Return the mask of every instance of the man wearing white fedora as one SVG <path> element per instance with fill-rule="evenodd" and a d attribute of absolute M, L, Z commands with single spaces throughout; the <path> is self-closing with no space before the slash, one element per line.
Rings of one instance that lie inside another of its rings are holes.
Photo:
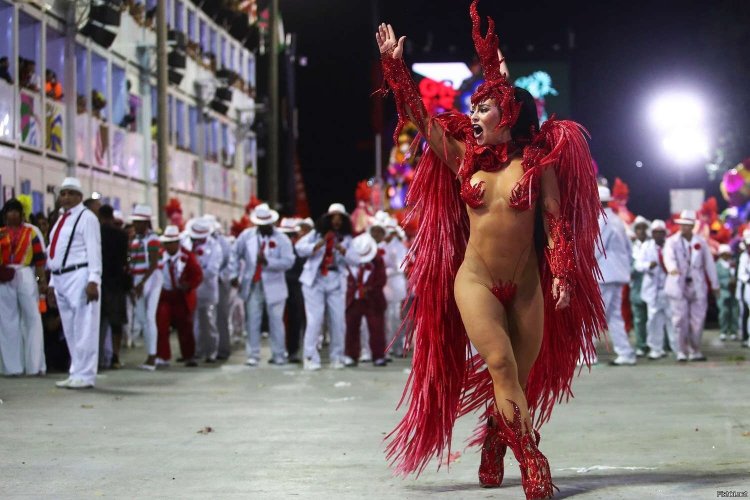
<path fill-rule="evenodd" d="M 633 327 L 635 335 L 635 341 L 636 355 L 639 357 L 644 357 L 648 348 L 647 341 L 647 306 L 645 302 L 642 298 L 642 291 L 643 273 L 636 268 L 635 264 L 639 258 L 644 248 L 650 240 L 648 234 L 650 222 L 642 216 L 638 215 L 635 219 L 631 227 L 635 236 L 632 243 L 632 260 L 631 277 L 629 289 L 629 298 L 633 320 Z"/>
<path fill-rule="evenodd" d="M 383 289 L 386 283 L 385 263 L 379 253 L 378 244 L 369 233 L 364 233 L 353 239 L 346 255 L 347 282 L 346 307 L 346 347 L 347 363 L 354 367 L 361 351 L 360 329 L 363 317 L 366 320 L 369 334 L 369 344 L 374 366 L 386 366 L 384 319 L 386 304 Z"/>
<path fill-rule="evenodd" d="M 186 249 L 193 252 L 197 258 L 202 270 L 203 279 L 197 290 L 197 307 L 195 312 L 194 333 L 196 344 L 196 358 L 203 357 L 206 363 L 214 363 L 217 358 L 219 337 L 216 320 L 216 309 L 219 299 L 219 286 L 218 279 L 223 257 L 220 244 L 210 236 L 214 229 L 214 224 L 209 220 L 202 218 L 196 218 L 189 223 L 188 237 L 184 242 Z"/>
<path fill-rule="evenodd" d="M 135 322 L 142 326 L 147 358 L 139 368 L 149 371 L 155 370 L 157 362 L 157 350 L 158 330 L 156 320 L 156 315 L 163 281 L 162 274 L 159 270 L 161 255 L 161 246 L 158 235 L 152 230 L 151 225 L 153 214 L 152 208 L 144 204 L 136 204 L 131 214 L 130 219 L 134 227 L 135 235 L 131 242 L 129 251 L 130 273 L 133 279 L 133 288 L 131 292 L 134 304 L 134 310 Z"/>
<path fill-rule="evenodd" d="M 706 241 L 692 231 L 696 222 L 696 213 L 692 210 L 683 210 L 676 222 L 680 226 L 680 230 L 666 240 L 664 251 L 664 263 L 668 274 L 665 284 L 665 291 L 670 303 L 673 326 L 677 334 L 678 342 L 677 361 L 706 361 L 701 349 L 701 344 L 705 318 L 708 304 L 708 286 L 718 295 L 719 286 L 715 264 Z"/>
<path fill-rule="evenodd" d="M 656 219 L 650 225 L 652 239 L 645 242 L 634 264 L 636 270 L 643 273 L 643 281 L 641 287 L 641 297 L 647 306 L 647 344 L 649 348 L 648 359 L 655 360 L 666 356 L 664 351 L 665 339 L 665 329 L 670 348 L 677 353 L 677 342 L 675 332 L 671 322 L 672 318 L 669 302 L 664 289 L 667 275 L 663 255 L 667 231 L 664 221 Z"/>
<path fill-rule="evenodd" d="M 737 297 L 740 305 L 739 318 L 739 326 L 740 338 L 743 347 L 748 347 L 748 323 L 750 320 L 750 229 L 745 229 L 742 234 L 742 241 L 740 245 L 742 252 L 739 257 L 737 272 Z"/>
<path fill-rule="evenodd" d="M 603 252 L 598 247 L 596 254 L 597 262 L 601 271 L 599 279 L 599 286 L 604 303 L 609 337 L 611 338 L 617 357 L 609 363 L 614 366 L 627 366 L 636 364 L 635 351 L 629 342 L 622 315 L 622 295 L 624 286 L 630 281 L 631 244 L 623 222 L 607 205 L 611 198 L 610 190 L 604 186 L 599 186 L 599 192 L 600 200 L 603 205 L 604 213 L 599 216 L 599 223 Z"/>
<path fill-rule="evenodd" d="M 218 280 L 219 298 L 216 308 L 216 322 L 219 339 L 218 341 L 217 360 L 227 360 L 231 353 L 231 344 L 229 328 L 232 286 L 231 285 L 231 277 L 230 260 L 232 257 L 232 245 L 222 231 L 222 227 L 217 218 L 211 214 L 207 214 L 203 217 L 213 225 L 211 236 L 217 243 L 221 249 L 222 253 L 222 258 L 220 267 Z"/>
<path fill-rule="evenodd" d="M 351 220 L 342 203 L 335 203 L 330 205 L 328 212 L 321 217 L 315 229 L 299 240 L 295 246 L 299 256 L 308 259 L 303 268 L 300 280 L 303 286 L 303 292 L 307 322 L 304 338 L 304 368 L 308 370 L 317 370 L 321 368 L 318 343 L 322 333 L 324 317 L 326 318 L 330 341 L 329 357 L 332 368 L 340 369 L 344 367 L 345 298 L 346 288 L 345 255 L 351 241 Z"/>
<path fill-rule="evenodd" d="M 55 384 L 59 387 L 73 389 L 94 387 L 97 372 L 98 362 L 100 303 L 99 299 L 102 268 L 102 255 L 100 225 L 96 216 L 83 205 L 83 193 L 80 180 L 70 177 L 64 179 L 59 191 L 59 202 L 64 212 L 51 230 L 47 266 L 51 274 L 47 300 L 58 307 L 71 359 L 69 378 Z"/>
<path fill-rule="evenodd" d="M 250 216 L 250 221 L 256 226 L 247 229 L 242 232 L 235 243 L 231 274 L 235 285 L 241 284 L 240 293 L 246 305 L 247 353 L 247 366 L 257 366 L 260 360 L 261 340 L 261 321 L 264 308 L 268 316 L 272 364 L 281 365 L 285 364 L 287 360 L 284 322 L 283 317 L 288 291 L 285 276 L 286 271 L 294 265 L 295 257 L 291 242 L 287 236 L 273 225 L 279 220 L 279 214 L 264 203 L 255 207 Z M 244 275 L 239 279 L 239 262 L 244 262 Z"/>

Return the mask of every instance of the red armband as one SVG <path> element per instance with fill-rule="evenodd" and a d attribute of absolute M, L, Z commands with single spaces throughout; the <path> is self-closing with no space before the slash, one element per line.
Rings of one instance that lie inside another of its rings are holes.
<path fill-rule="evenodd" d="M 387 94 L 389 88 L 393 91 L 398 113 L 398 123 L 394 133 L 394 142 L 398 142 L 398 136 L 406 123 L 410 120 L 409 109 L 413 118 L 419 122 L 414 124 L 422 131 L 426 129 L 428 117 L 419 91 L 403 59 L 394 59 L 389 52 L 383 56 L 381 60 L 385 81 L 381 89 L 377 93 L 383 96 Z"/>
<path fill-rule="evenodd" d="M 547 257 L 553 277 L 557 279 L 559 287 L 570 291 L 575 284 L 573 279 L 576 266 L 573 237 L 569 222 L 561 217 L 557 217 L 545 211 L 545 218 L 547 222 L 549 234 L 553 247 L 546 249 Z"/>

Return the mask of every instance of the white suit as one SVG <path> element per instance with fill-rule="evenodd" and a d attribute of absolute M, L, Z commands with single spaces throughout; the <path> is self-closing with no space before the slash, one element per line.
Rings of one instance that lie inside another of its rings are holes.
<path fill-rule="evenodd" d="M 736 295 L 740 305 L 739 323 L 739 330 L 741 333 L 741 340 L 747 340 L 746 335 L 748 331 L 748 324 L 750 316 L 750 282 L 750 257 L 749 250 L 745 249 L 739 256 L 737 271 L 737 285 Z"/>
<path fill-rule="evenodd" d="M 51 230 L 51 241 L 47 266 L 51 273 L 50 285 L 54 290 L 64 332 L 71 358 L 71 363 L 69 372 L 71 380 L 79 380 L 87 384 L 94 385 L 98 366 L 100 300 L 88 302 L 85 290 L 89 281 L 101 285 L 102 261 L 101 232 L 98 218 L 81 203 L 69 210 L 68 218 L 61 216 Z M 53 253 L 52 242 L 60 225 L 56 247 Z M 65 253 L 69 245 L 70 249 L 66 259 Z"/>
<path fill-rule="evenodd" d="M 403 302 L 407 297 L 407 282 L 403 267 L 404 260 L 407 254 L 407 249 L 402 241 L 394 237 L 385 247 L 384 261 L 386 266 L 387 281 L 383 291 L 386 299 L 387 305 L 385 320 L 386 346 L 391 346 L 392 352 L 397 356 L 403 355 L 403 333 L 398 334 L 402 321 L 401 315 Z"/>
<path fill-rule="evenodd" d="M 647 240 L 642 246 L 634 265 L 637 271 L 644 273 L 641 289 L 641 298 L 646 303 L 648 310 L 647 333 L 648 331 L 647 343 L 651 352 L 657 354 L 663 353 L 664 337 L 664 332 L 666 328 L 670 346 L 673 352 L 677 352 L 677 341 L 674 329 L 672 325 L 672 318 L 668 299 L 664 290 L 667 274 L 663 261 L 663 249 L 658 246 L 654 240 Z M 652 263 L 656 264 L 652 268 Z"/>
<path fill-rule="evenodd" d="M 156 355 L 157 347 L 158 331 L 156 321 L 156 314 L 161 293 L 163 279 L 161 270 L 157 267 L 144 283 L 142 294 L 135 299 L 133 310 L 135 318 L 134 322 L 140 324 L 143 329 L 147 354 L 151 356 Z M 142 282 L 145 274 L 149 268 L 149 252 L 160 248 L 158 236 L 153 232 L 149 231 L 144 237 L 136 236 L 130 245 L 130 255 L 131 259 L 136 255 L 144 260 L 135 265 L 131 260 L 130 271 L 133 278 L 134 287 Z"/>
<path fill-rule="evenodd" d="M 678 355 L 690 355 L 701 356 L 701 342 L 708 301 L 708 287 L 716 291 L 719 287 L 715 264 L 707 244 L 700 236 L 694 234 L 690 241 L 685 240 L 679 232 L 667 238 L 664 249 L 664 264 L 668 274 L 665 284 L 665 291 L 670 303 L 672 314 L 672 323 L 678 337 Z"/>
<path fill-rule="evenodd" d="M 231 347 L 229 327 L 229 316 L 231 304 L 231 294 L 232 290 L 231 283 L 231 271 L 230 262 L 234 257 L 233 249 L 232 245 L 226 237 L 218 232 L 212 236 L 219 245 L 222 251 L 222 259 L 219 271 L 218 287 L 219 293 L 219 298 L 216 309 L 216 321 L 219 338 L 218 343 L 218 356 L 222 358 L 228 358 L 231 353 Z"/>
<path fill-rule="evenodd" d="M 196 343 L 196 358 L 204 357 L 211 360 L 216 360 L 218 349 L 218 332 L 216 322 L 216 306 L 219 300 L 219 286 L 218 282 L 219 272 L 223 257 L 220 244 L 215 239 L 208 237 L 203 244 L 197 245 L 190 237 L 184 240 L 183 245 L 189 250 L 194 252 L 201 266 L 203 274 L 203 280 L 196 290 L 197 300 L 197 305 L 195 313 L 194 332 Z"/>
<path fill-rule="evenodd" d="M 270 341 L 273 361 L 279 364 L 286 362 L 285 333 L 283 317 L 288 290 L 284 273 L 294 265 L 295 257 L 291 241 L 285 234 L 275 228 L 270 236 L 262 236 L 255 227 L 244 230 L 234 245 L 234 257 L 231 262 L 231 277 L 239 278 L 239 263 L 244 261 L 244 273 L 241 280 L 240 295 L 245 303 L 247 336 L 246 347 L 248 359 L 259 360 L 261 345 L 261 323 L 264 306 L 268 316 Z M 257 271 L 258 257 L 261 249 L 268 264 L 260 268 L 259 281 L 253 281 Z"/>
<path fill-rule="evenodd" d="M 602 276 L 599 280 L 600 290 L 604 303 L 609 335 L 612 340 L 615 352 L 620 359 L 635 360 L 635 352 L 628 340 L 621 309 L 623 288 L 630 280 L 630 273 L 631 245 L 623 221 L 609 208 L 605 208 L 605 216 L 599 216 L 599 225 L 602 242 L 605 253 L 603 254 L 597 249 L 597 262 L 601 270 Z"/>
<path fill-rule="evenodd" d="M 334 261 L 324 276 L 320 268 L 325 254 L 325 245 L 314 252 L 315 245 L 323 238 L 317 231 L 312 231 L 297 242 L 295 247 L 300 257 L 307 258 L 299 280 L 302 285 L 307 323 L 304 338 L 304 358 L 315 363 L 320 363 L 320 356 L 317 347 L 318 339 L 322 331 L 324 317 L 327 318 L 328 331 L 331 339 L 330 350 L 330 363 L 343 363 L 344 351 L 346 283 L 346 262 L 343 255 L 333 249 Z M 348 250 L 352 238 L 347 235 L 339 242 Z"/>

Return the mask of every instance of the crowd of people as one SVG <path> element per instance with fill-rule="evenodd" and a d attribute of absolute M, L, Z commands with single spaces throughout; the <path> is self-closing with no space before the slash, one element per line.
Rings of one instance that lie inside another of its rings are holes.
<path fill-rule="evenodd" d="M 159 234 L 153 229 L 154 208 L 138 203 L 127 218 L 109 206 L 84 197 L 79 180 L 67 177 L 59 191 L 60 212 L 56 221 L 32 216 L 35 225 L 26 222 L 23 205 L 13 198 L 4 204 L 0 238 L 0 369 L 7 376 L 46 374 L 47 367 L 69 369 L 70 377 L 57 385 L 67 388 L 92 387 L 99 369 L 121 369 L 121 347 L 134 345 L 141 334 L 147 357 L 137 368 L 150 371 L 171 365 L 170 331 L 176 331 L 180 354 L 175 361 L 191 367 L 229 359 L 233 341 L 245 337 L 246 365 L 261 365 L 261 339 L 267 334 L 271 353 L 269 364 L 300 363 L 306 371 L 322 369 L 321 347 L 328 343 L 328 365 L 335 369 L 371 362 L 380 368 L 405 351 L 402 320 L 410 302 L 405 266 L 408 242 L 402 227 L 387 212 L 376 212 L 364 233 L 354 235 L 350 216 L 343 204 L 335 203 L 315 222 L 309 218 L 283 218 L 266 204 L 258 204 L 249 215 L 251 225 L 236 236 L 225 234 L 217 218 L 209 214 L 189 220 L 183 229 L 170 224 Z M 738 341 L 747 348 L 750 307 L 750 230 L 742 234 L 744 244 L 738 260 L 728 245 L 720 245 L 716 261 L 707 242 L 694 231 L 696 212 L 687 210 L 675 221 L 680 229 L 669 237 L 666 222 L 638 217 L 626 225 L 608 205 L 612 196 L 608 187 L 600 186 L 602 248 L 596 253 L 601 272 L 599 284 L 606 311 L 608 331 L 616 356 L 611 365 L 634 366 L 639 358 L 658 360 L 671 354 L 679 362 L 707 360 L 700 348 L 710 293 L 718 305 L 721 341 Z"/>
<path fill-rule="evenodd" d="M 137 368 L 151 372 L 172 363 L 170 332 L 176 331 L 180 352 L 177 362 L 193 367 L 229 359 L 234 338 L 246 335 L 246 365 L 260 366 L 262 332 L 268 332 L 271 353 L 269 364 L 301 363 L 306 370 L 321 370 L 321 347 L 327 342 L 330 368 L 354 367 L 362 361 L 381 367 L 404 352 L 403 335 L 398 339 L 407 292 L 403 263 L 406 255 L 406 235 L 395 219 L 385 212 L 374 214 L 366 232 L 353 236 L 350 216 L 343 204 L 333 203 L 317 222 L 309 218 L 283 218 L 266 204 L 258 204 L 249 215 L 251 225 L 235 236 L 225 234 L 216 217 L 208 214 L 190 220 L 181 228 L 170 224 L 159 234 L 153 227 L 154 208 L 144 204 L 135 205 L 128 217 L 94 199 L 85 199 L 79 179 L 66 177 L 59 189 L 59 214 L 42 229 L 25 221 L 24 206 L 13 198 L 4 204 L 0 241 L 0 368 L 6 376 L 46 374 L 46 360 L 69 371 L 69 377 L 56 385 L 73 389 L 94 387 L 98 370 L 122 368 L 121 349 L 142 335 L 146 358 Z"/>

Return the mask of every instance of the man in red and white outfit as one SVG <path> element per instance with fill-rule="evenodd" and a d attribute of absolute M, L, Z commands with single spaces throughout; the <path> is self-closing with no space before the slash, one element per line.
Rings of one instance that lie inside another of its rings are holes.
<path fill-rule="evenodd" d="M 667 238 L 663 251 L 664 265 L 668 274 L 665 283 L 665 292 L 669 299 L 672 316 L 672 323 L 677 335 L 678 343 L 677 361 L 705 361 L 706 359 L 701 350 L 701 344 L 705 318 L 708 304 L 708 286 L 717 295 L 719 286 L 715 264 L 706 241 L 700 236 L 692 232 L 696 221 L 696 212 L 691 210 L 683 210 L 676 222 L 680 227 L 680 231 Z"/>
<path fill-rule="evenodd" d="M 68 379 L 55 383 L 60 388 L 79 389 L 93 387 L 96 379 L 98 360 L 100 309 L 99 288 L 101 282 L 102 264 L 101 233 L 98 218 L 82 204 L 83 196 L 80 180 L 70 177 L 64 180 L 60 188 L 59 200 L 63 213 L 52 228 L 47 265 L 51 273 L 48 300 L 58 307 L 71 359 Z"/>
<path fill-rule="evenodd" d="M 180 244 L 180 232 L 177 226 L 169 225 L 165 230 L 160 240 L 165 250 L 162 261 L 162 277 L 163 283 L 157 313 L 158 337 L 157 356 L 161 359 L 168 362 L 171 358 L 171 352 L 169 336 L 170 327 L 174 326 L 177 331 L 181 354 L 186 366 L 191 367 L 197 366 L 195 359 L 195 342 L 193 321 L 197 303 L 196 290 L 203 278 L 201 267 L 194 254 Z"/>
<path fill-rule="evenodd" d="M 355 366 L 361 350 L 360 329 L 363 316 L 368 326 L 370 348 L 374 366 L 386 366 L 384 319 L 386 304 L 383 288 L 386 283 L 386 269 L 382 258 L 378 253 L 378 244 L 369 233 L 363 233 L 352 240 L 351 245 L 346 254 L 347 280 L 346 307 L 346 341 L 345 346 L 347 366 Z"/>
<path fill-rule="evenodd" d="M 135 235 L 130 245 L 129 255 L 130 263 L 130 272 L 133 277 L 133 289 L 131 293 L 133 297 L 135 319 L 143 328 L 147 359 L 139 368 L 149 371 L 155 370 L 157 363 L 156 355 L 158 332 L 156 321 L 156 315 L 162 284 L 162 275 L 159 271 L 160 255 L 161 248 L 158 235 L 151 229 L 152 209 L 149 205 L 138 204 L 134 208 L 130 218 L 135 230 Z"/>

